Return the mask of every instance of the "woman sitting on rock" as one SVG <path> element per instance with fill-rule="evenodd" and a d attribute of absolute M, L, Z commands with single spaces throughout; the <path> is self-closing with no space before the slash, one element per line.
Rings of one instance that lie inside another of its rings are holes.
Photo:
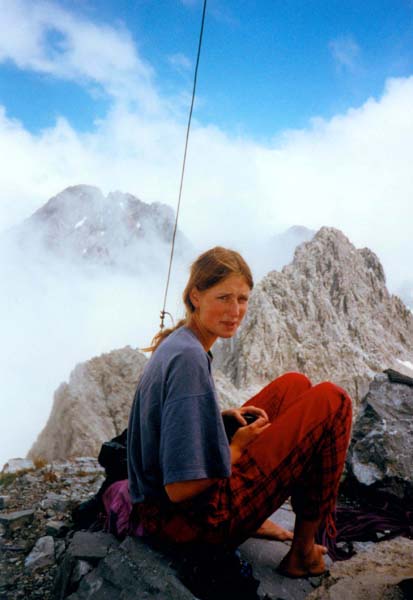
<path fill-rule="evenodd" d="M 325 547 L 315 544 L 315 535 L 322 521 L 333 531 L 332 517 L 349 439 L 351 420 L 351 401 L 344 390 L 331 383 L 323 383 L 313 386 L 307 377 L 298 373 L 287 373 L 274 380 L 241 407 L 220 412 L 211 371 L 212 356 L 210 350 L 216 340 L 234 336 L 246 313 L 253 281 L 249 267 L 237 252 L 217 247 L 204 253 L 193 263 L 189 280 L 183 294 L 187 317 L 173 329 L 160 332 L 154 339 L 151 357 L 146 366 L 136 391 L 128 428 L 128 455 L 129 489 L 135 513 L 139 518 L 141 533 L 155 540 L 178 543 L 195 542 L 237 546 L 252 535 L 281 540 L 292 539 L 291 548 L 280 565 L 280 570 L 287 576 L 300 577 L 323 574 Z M 290 497 L 296 516 L 294 535 L 267 519 Z M 236 419 L 239 425 L 229 444 L 222 415 Z M 255 421 L 247 425 L 246 415 L 255 416 Z"/>

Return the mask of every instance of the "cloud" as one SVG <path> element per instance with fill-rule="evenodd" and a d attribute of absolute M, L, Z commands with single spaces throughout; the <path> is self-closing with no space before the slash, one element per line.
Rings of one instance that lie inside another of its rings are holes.
<path fill-rule="evenodd" d="M 410 108 L 413 101 L 413 77 L 389 80 L 380 99 L 370 99 L 362 106 L 329 120 L 315 119 L 308 129 L 285 132 L 270 144 L 263 145 L 249 139 L 232 137 L 216 127 L 195 123 L 191 134 L 180 224 L 187 236 L 203 247 L 219 241 L 252 248 L 258 239 L 296 223 L 314 228 L 329 224 L 340 228 L 357 244 L 368 245 L 384 259 L 392 256 L 385 270 L 394 272 L 393 278 L 407 277 L 409 269 L 405 256 L 413 250 L 409 227 L 413 217 L 411 203 L 413 188 L 410 159 L 413 153 L 413 119 Z M 3 158 L 0 177 L 1 203 L 0 227 L 5 228 L 27 216 L 47 199 L 69 185 L 86 182 L 101 187 L 106 192 L 116 189 L 131 192 L 146 201 L 163 201 L 175 207 L 178 188 L 185 132 L 184 124 L 169 117 L 151 119 L 117 102 L 90 133 L 78 133 L 61 117 L 54 126 L 36 135 L 29 133 L 19 121 L 9 119 L 4 110 L 0 113 L 0 152 Z"/>
<path fill-rule="evenodd" d="M 159 99 L 153 81 L 153 70 L 139 55 L 129 33 L 126 29 L 93 22 L 50 2 L 23 0 L 0 0 L 0 9 L 2 16 L 0 23 L 0 62 L 8 61 L 14 63 L 19 69 L 28 70 L 75 82 L 85 86 L 98 86 L 110 96 L 122 101 L 139 101 L 142 108 L 152 111 L 159 106 Z"/>
<path fill-rule="evenodd" d="M 360 55 L 360 47 L 351 35 L 347 36 L 342 36 L 330 41 L 329 46 L 330 50 L 338 68 L 345 70 L 353 71 L 357 66 Z"/>

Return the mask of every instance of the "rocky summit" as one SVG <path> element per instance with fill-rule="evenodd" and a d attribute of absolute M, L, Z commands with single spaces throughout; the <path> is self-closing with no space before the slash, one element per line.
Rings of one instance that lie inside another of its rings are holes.
<path fill-rule="evenodd" d="M 255 390 L 286 371 L 299 371 L 305 373 L 316 383 L 325 380 L 331 380 L 348 390 L 357 405 L 367 391 L 369 381 L 374 375 L 387 367 L 413 375 L 413 315 L 398 297 L 392 295 L 387 291 L 384 271 L 377 256 L 369 248 L 357 249 L 340 230 L 324 227 L 311 240 L 297 247 L 293 261 L 279 272 L 272 271 L 258 283 L 251 296 L 249 310 L 245 321 L 235 339 L 222 342 L 216 355 L 220 369 L 227 375 L 237 388 Z"/>
<path fill-rule="evenodd" d="M 138 270 L 142 265 L 153 266 L 154 256 L 159 252 L 167 253 L 172 237 L 175 219 L 173 210 L 169 206 L 159 203 L 147 204 L 131 194 L 116 191 L 104 196 L 100 189 L 89 185 L 76 185 L 66 189 L 50 199 L 31 216 L 8 233 L 8 238 L 14 241 L 22 251 L 41 252 L 44 257 L 64 258 L 79 264 L 109 266 L 134 271 Z M 178 254 L 188 249 L 190 244 L 178 230 L 176 243 Z"/>

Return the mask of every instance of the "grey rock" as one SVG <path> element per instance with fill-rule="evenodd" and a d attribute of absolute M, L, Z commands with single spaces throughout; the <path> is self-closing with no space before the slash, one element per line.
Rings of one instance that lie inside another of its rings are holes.
<path fill-rule="evenodd" d="M 36 475 L 30 472 L 23 475 L 22 476 L 22 480 L 25 484 L 29 486 L 37 483 L 38 480 Z"/>
<path fill-rule="evenodd" d="M 43 509 L 51 509 L 58 512 L 66 512 L 73 502 L 71 498 L 54 492 L 50 492 L 41 500 L 40 505 Z"/>
<path fill-rule="evenodd" d="M 308 596 L 306 600 L 401 600 L 405 597 L 399 585 L 403 580 L 413 577 L 413 541 L 405 538 L 396 538 L 396 539 L 375 544 L 348 560 L 334 563 L 330 568 L 330 575 L 324 578 L 321 586 Z"/>
<path fill-rule="evenodd" d="M 50 536 L 45 536 L 38 539 L 34 547 L 25 560 L 25 568 L 32 571 L 37 570 L 54 563 L 55 561 L 55 556 L 54 539 Z"/>
<path fill-rule="evenodd" d="M 114 587 L 109 584 L 106 584 L 103 578 L 97 574 L 97 570 L 94 570 L 87 575 L 82 580 L 78 590 L 66 597 L 69 600 L 113 600 L 116 598 L 120 598 L 118 591 Z M 63 598 L 66 596 L 59 596 L 59 598 Z"/>
<path fill-rule="evenodd" d="M 66 548 L 66 544 L 64 540 L 60 539 L 56 539 L 55 542 L 55 555 L 56 561 L 60 563 L 61 560 L 65 552 Z"/>
<path fill-rule="evenodd" d="M 35 466 L 32 460 L 24 458 L 14 458 L 8 460 L 3 467 L 2 473 L 17 473 L 23 470 L 30 469 L 34 469 Z"/>
<path fill-rule="evenodd" d="M 386 374 L 380 374 L 375 377 L 371 384 L 367 395 L 363 398 L 358 415 L 354 424 L 351 443 L 347 460 L 348 473 L 352 476 L 361 484 L 373 490 L 389 492 L 400 498 L 413 498 L 413 388 L 403 384 L 390 383 Z"/>
<path fill-rule="evenodd" d="M 33 521 L 35 512 L 31 509 L 20 511 L 16 511 L 9 513 L 0 513 L 0 523 L 5 527 L 6 533 L 17 530 L 23 527 L 29 525 Z"/>
<path fill-rule="evenodd" d="M 143 599 L 150 598 L 161 600 L 170 600 L 178 598 L 184 600 L 193 600 L 193 595 L 179 580 L 170 565 L 170 560 L 163 555 L 151 549 L 139 539 L 126 538 L 118 551 L 110 552 L 106 559 L 100 563 L 97 569 L 97 575 L 103 579 L 106 585 L 118 591 L 118 596 L 131 599 L 137 596 L 137 582 L 139 582 L 139 597 Z"/>
<path fill-rule="evenodd" d="M 76 566 L 79 561 L 85 561 L 94 566 L 105 557 L 110 549 L 119 545 L 118 541 L 112 535 L 101 532 L 87 532 L 79 531 L 74 533 L 73 537 L 67 549 L 59 566 L 54 583 L 53 596 L 54 600 L 60 600 L 75 592 L 77 587 L 79 571 L 79 567 Z M 97 586 L 93 583 L 92 587 L 93 589 Z M 88 575 L 82 580 L 87 579 Z"/>
<path fill-rule="evenodd" d="M 121 599 L 125 600 L 153 598 L 160 600 L 170 600 L 174 599 L 193 600 L 193 596 L 183 585 L 179 580 L 170 565 L 170 559 L 151 549 L 139 539 L 126 538 L 122 545 L 110 545 L 108 554 L 100 561 L 97 567 L 83 577 L 79 578 L 80 572 L 79 561 L 73 561 L 74 551 L 72 544 L 69 549 L 71 556 L 71 564 L 70 577 L 67 577 L 69 563 L 68 559 L 69 553 L 65 556 L 64 563 L 61 567 L 56 581 L 54 598 L 58 599 L 67 597 L 73 600 Z M 80 578 L 80 584 L 76 590 L 76 583 Z M 82 546 L 86 542 L 86 538 L 82 538 Z M 89 544 L 93 540 L 89 536 Z M 62 576 L 64 570 L 67 576 Z M 86 551 L 82 550 L 82 556 Z M 84 571 L 88 568 L 83 566 Z"/>
<path fill-rule="evenodd" d="M 56 521 L 51 519 L 46 522 L 46 534 L 53 537 L 57 537 L 65 535 L 69 529 L 70 525 L 68 522 L 62 521 Z"/>
<path fill-rule="evenodd" d="M 96 562 L 104 558 L 107 554 L 110 548 L 119 544 L 119 543 L 113 535 L 102 532 L 94 532 L 96 533 L 79 531 L 80 532 L 75 532 L 69 547 L 68 552 L 72 558 Z"/>
<path fill-rule="evenodd" d="M 5 508 L 7 508 L 10 498 L 9 496 L 0 496 L 0 510 L 2 510 Z"/>
<path fill-rule="evenodd" d="M 69 383 L 62 383 L 55 393 L 52 410 L 47 423 L 29 453 L 29 457 L 43 456 L 47 461 L 64 460 L 69 457 L 92 455 L 98 456 L 102 443 L 121 433 L 127 425 L 130 408 L 138 380 L 147 360 L 142 353 L 127 347 L 92 359 L 76 366 L 70 376 Z M 83 471 L 87 464 L 79 463 L 79 471 Z"/>
<path fill-rule="evenodd" d="M 77 560 L 73 568 L 71 578 L 71 584 L 76 587 L 79 583 L 81 579 L 91 571 L 94 569 L 91 563 L 84 560 Z"/>

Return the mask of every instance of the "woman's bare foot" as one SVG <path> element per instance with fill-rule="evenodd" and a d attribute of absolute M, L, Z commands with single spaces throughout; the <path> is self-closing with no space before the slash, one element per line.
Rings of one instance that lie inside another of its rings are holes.
<path fill-rule="evenodd" d="M 284 541 L 293 540 L 293 533 L 287 530 L 268 519 L 267 519 L 257 530 L 252 537 L 257 538 L 271 540 Z"/>
<path fill-rule="evenodd" d="M 327 548 L 323 546 L 314 544 L 310 551 L 303 553 L 298 550 L 291 549 L 283 559 L 280 564 L 278 570 L 285 576 L 296 578 L 320 575 L 326 571 L 326 567 L 323 556 L 327 553 Z"/>

